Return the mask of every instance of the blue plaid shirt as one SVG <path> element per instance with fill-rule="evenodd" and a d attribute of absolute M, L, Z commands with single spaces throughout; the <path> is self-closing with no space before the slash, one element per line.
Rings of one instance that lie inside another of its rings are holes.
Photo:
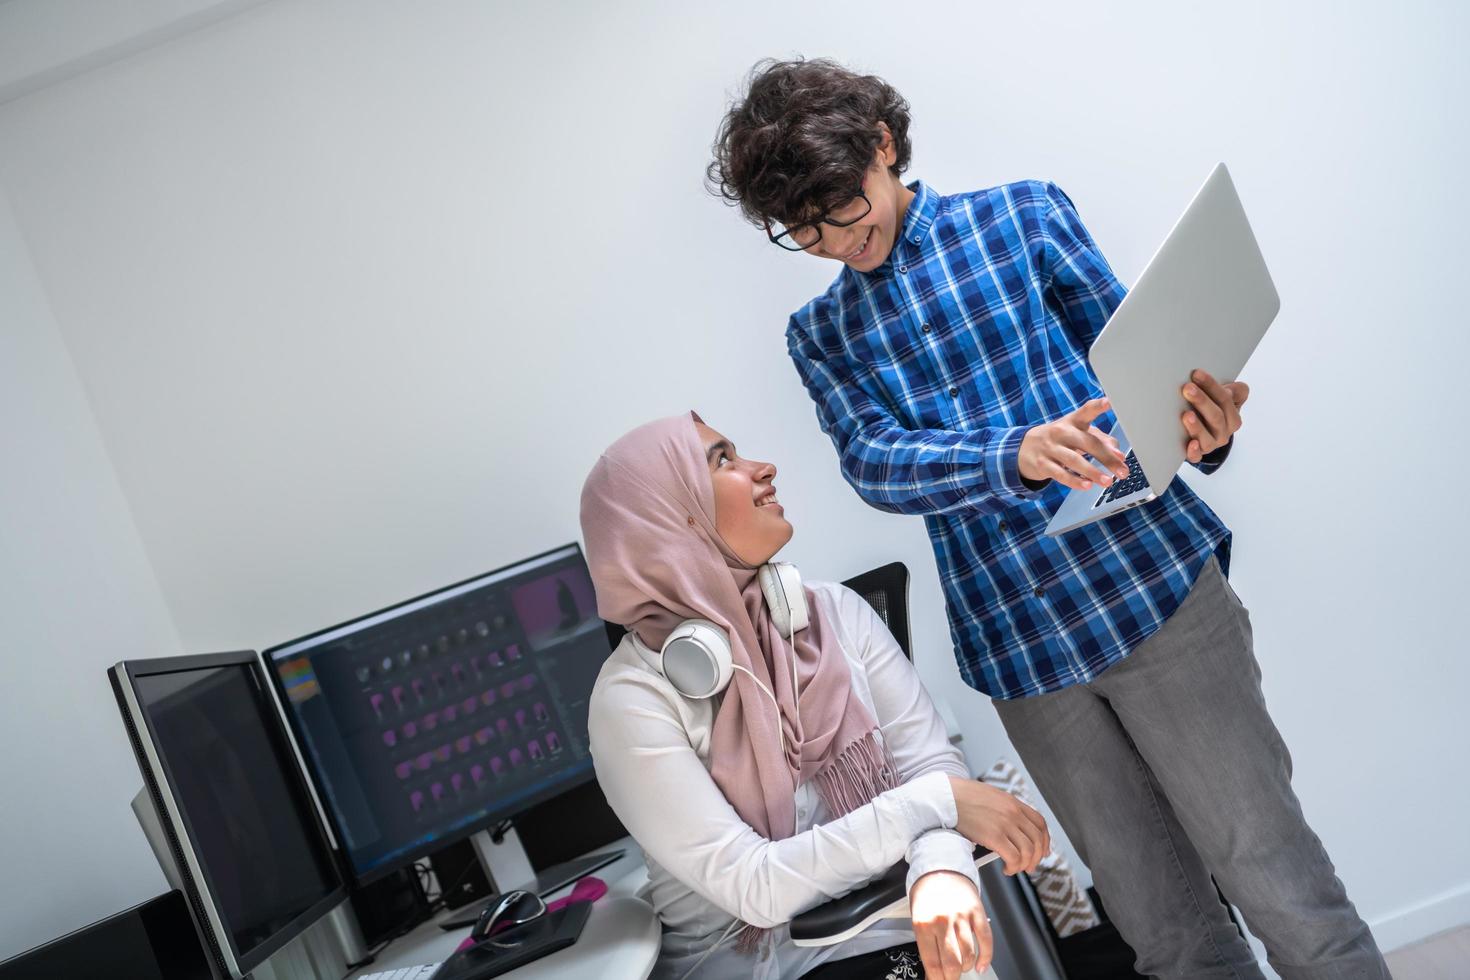
<path fill-rule="evenodd" d="M 1036 695 L 1091 680 L 1160 628 L 1186 596 L 1207 559 L 1216 552 L 1227 567 L 1230 531 L 1177 476 L 1158 500 L 1053 538 L 1042 532 L 1068 490 L 1056 483 L 1029 491 L 1018 473 L 1018 450 L 1026 430 L 1064 415 L 1102 392 L 1085 354 L 1125 293 L 1064 193 L 1053 184 L 1031 181 L 945 197 L 918 182 L 892 255 L 870 274 L 844 269 L 829 289 L 791 317 L 787 333 L 789 352 L 814 402 L 820 424 L 837 448 L 842 473 L 863 499 L 885 512 L 924 515 L 941 574 L 958 664 L 965 683 L 994 698 L 1009 699 Z M 1097 424 L 1106 431 L 1114 423 L 1110 414 Z"/>

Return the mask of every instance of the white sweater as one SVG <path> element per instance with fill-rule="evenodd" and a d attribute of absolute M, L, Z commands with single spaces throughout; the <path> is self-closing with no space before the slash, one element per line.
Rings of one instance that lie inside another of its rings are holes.
<path fill-rule="evenodd" d="M 808 583 L 851 666 L 854 691 L 876 717 L 881 736 L 897 764 L 902 785 L 831 822 L 811 781 L 796 790 L 797 833 L 786 839 L 767 841 L 742 820 L 709 775 L 710 736 L 717 700 L 686 699 L 640 657 L 628 636 L 602 667 L 590 703 L 590 741 L 598 780 L 612 807 L 644 852 L 650 880 L 639 894 L 653 906 L 663 925 L 662 951 L 653 976 L 677 979 L 738 920 L 771 930 L 759 950 L 747 956 L 733 949 L 738 924 L 698 968 L 697 979 L 797 977 L 824 962 L 912 941 L 910 922 L 884 919 L 845 944 L 805 949 L 791 943 L 787 923 L 797 914 L 862 885 L 904 857 L 910 862 L 909 885 L 929 870 L 955 870 L 978 882 L 970 842 L 954 831 L 956 808 L 948 777 L 971 778 L 917 674 L 882 621 L 859 595 L 836 583 Z"/>

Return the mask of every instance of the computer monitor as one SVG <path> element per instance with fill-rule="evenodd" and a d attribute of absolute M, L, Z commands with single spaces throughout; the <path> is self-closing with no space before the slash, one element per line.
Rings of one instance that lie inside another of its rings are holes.
<path fill-rule="evenodd" d="M 363 884 L 594 778 L 587 733 L 589 697 L 610 648 L 581 549 L 574 543 L 265 651 L 265 657 L 308 769 L 353 876 Z"/>
<path fill-rule="evenodd" d="M 121 662 L 108 672 L 157 819 L 168 844 L 159 858 L 184 894 L 211 968 L 219 978 L 243 978 L 342 901 L 346 893 L 328 842 L 254 651 Z"/>

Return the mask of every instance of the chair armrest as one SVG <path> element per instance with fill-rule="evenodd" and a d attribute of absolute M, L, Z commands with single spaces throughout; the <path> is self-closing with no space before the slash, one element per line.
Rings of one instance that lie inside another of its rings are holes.
<path fill-rule="evenodd" d="M 796 946 L 826 946 L 843 942 L 866 929 L 874 922 L 883 918 L 907 918 L 909 914 L 906 881 L 909 868 L 906 861 L 900 861 L 872 881 L 840 897 L 797 915 L 790 923 L 790 934 Z M 998 858 L 987 848 L 978 845 L 974 851 L 977 868 Z"/>

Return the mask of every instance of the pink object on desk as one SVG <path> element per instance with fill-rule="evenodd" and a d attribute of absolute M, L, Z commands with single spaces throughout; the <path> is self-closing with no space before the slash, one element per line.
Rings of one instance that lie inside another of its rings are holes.
<path fill-rule="evenodd" d="M 568 895 L 560 899 L 547 903 L 547 911 L 548 915 L 568 905 L 583 902 L 594 902 L 607 894 L 608 886 L 603 880 L 594 876 L 579 879 Z M 459 952 L 471 947 L 475 943 L 472 938 L 467 937 L 454 951 Z"/>

